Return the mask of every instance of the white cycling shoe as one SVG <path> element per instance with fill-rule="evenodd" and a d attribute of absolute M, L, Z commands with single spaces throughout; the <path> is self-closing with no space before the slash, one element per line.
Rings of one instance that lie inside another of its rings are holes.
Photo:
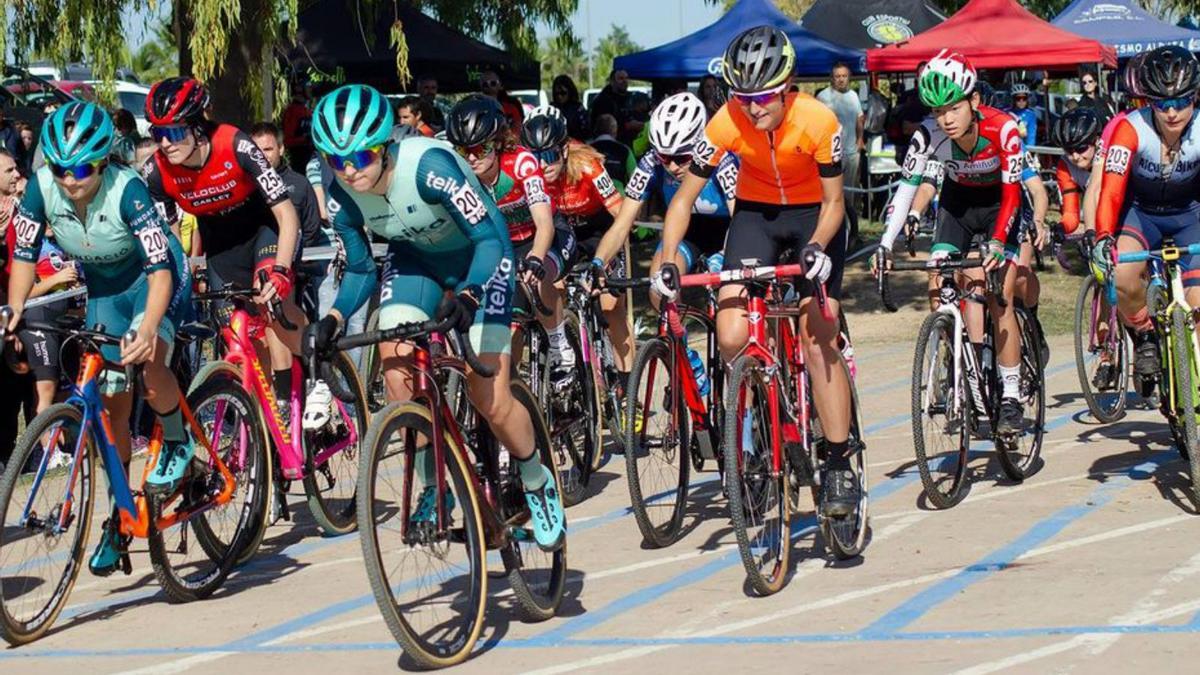
<path fill-rule="evenodd" d="M 332 396 L 331 390 L 323 380 L 317 380 L 312 389 L 308 392 L 302 422 L 303 428 L 308 431 L 318 430 L 328 424 L 331 418 Z"/>

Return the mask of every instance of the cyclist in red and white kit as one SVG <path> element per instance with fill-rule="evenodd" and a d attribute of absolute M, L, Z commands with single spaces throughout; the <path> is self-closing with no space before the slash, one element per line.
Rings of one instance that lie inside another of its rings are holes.
<path fill-rule="evenodd" d="M 1158 248 L 1167 236 L 1179 247 L 1200 244 L 1200 126 L 1194 124 L 1196 91 L 1200 81 L 1200 65 L 1193 54 L 1180 47 L 1163 47 L 1148 53 L 1137 71 L 1141 89 L 1152 105 L 1129 113 L 1117 122 L 1105 146 L 1102 178 L 1096 215 L 1097 240 L 1092 253 L 1092 264 L 1098 276 L 1109 277 L 1115 268 L 1119 315 L 1135 334 L 1135 371 L 1141 375 L 1153 375 L 1161 368 L 1157 340 L 1146 304 L 1145 263 L 1115 264 L 1116 254 Z M 1184 260 L 1182 279 L 1189 305 L 1200 306 L 1200 256 L 1191 256 Z"/>
<path fill-rule="evenodd" d="M 207 260 L 209 284 L 214 290 L 229 285 L 260 288 L 259 301 L 264 307 L 278 298 L 288 319 L 298 328 L 286 331 L 277 321 L 271 324 L 268 337 L 276 394 L 280 401 L 290 400 L 292 354 L 300 354 L 300 337 L 306 319 L 291 297 L 294 284 L 293 261 L 298 257 L 299 217 L 288 196 L 286 185 L 251 138 L 234 126 L 214 123 L 204 116 L 210 100 L 208 89 L 195 79 L 178 77 L 155 83 L 146 99 L 146 115 L 158 148 L 141 169 L 153 199 L 168 222 L 177 224 L 183 212 L 195 215 Z M 267 283 L 259 285 L 259 270 L 266 272 Z"/>

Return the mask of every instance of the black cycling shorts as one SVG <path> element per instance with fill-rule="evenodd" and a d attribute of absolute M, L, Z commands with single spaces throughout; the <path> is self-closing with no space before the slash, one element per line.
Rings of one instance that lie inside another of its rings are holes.
<path fill-rule="evenodd" d="M 939 204 L 937 223 L 931 253 L 938 254 L 971 252 L 977 239 L 985 241 L 990 239 L 1000 208 L 1000 190 L 998 186 L 994 189 L 986 188 L 957 188 L 948 193 L 944 187 Z M 1020 245 L 1022 230 L 1019 223 L 1009 225 L 1006 246 L 1010 254 L 1015 253 Z"/>
<path fill-rule="evenodd" d="M 58 381 L 61 372 L 60 355 L 61 337 L 55 332 L 23 328 L 16 333 L 23 347 L 25 359 L 36 381 Z M 53 324 L 71 308 L 70 300 L 62 300 L 50 304 L 29 308 L 23 315 L 25 321 L 43 324 Z"/>
<path fill-rule="evenodd" d="M 708 271 L 704 259 L 725 250 L 727 236 L 730 226 L 730 218 L 726 216 L 692 215 L 688 230 L 678 251 L 684 257 L 686 268 L 685 273 L 699 273 Z M 655 253 L 661 252 L 662 244 L 660 243 Z"/>
<path fill-rule="evenodd" d="M 590 222 L 584 227 L 575 227 L 577 260 L 590 262 L 595 256 L 600 242 L 612 223 L 612 219 L 607 211 L 603 211 L 604 216 L 608 216 L 608 224 Z M 623 247 L 609 262 L 606 272 L 609 277 L 616 278 L 625 278 L 626 259 Z"/>
<path fill-rule="evenodd" d="M 820 204 L 794 205 L 776 205 L 738 200 L 729 228 L 725 249 L 724 270 L 739 269 L 752 259 L 759 265 L 774 265 L 779 263 L 781 254 L 788 249 L 797 253 L 810 242 L 817 228 Z M 833 268 L 826 284 L 826 291 L 829 297 L 840 299 L 846 252 L 846 229 L 843 224 L 824 251 L 832 260 Z M 810 297 L 813 291 L 811 284 L 806 280 L 800 285 L 801 297 Z"/>
<path fill-rule="evenodd" d="M 561 280 L 574 265 L 577 258 L 577 250 L 575 234 L 565 222 L 556 218 L 554 239 L 543 261 L 547 271 L 547 277 L 554 281 Z M 521 242 L 513 242 L 514 256 L 518 262 L 527 257 L 532 250 L 536 234 Z"/>

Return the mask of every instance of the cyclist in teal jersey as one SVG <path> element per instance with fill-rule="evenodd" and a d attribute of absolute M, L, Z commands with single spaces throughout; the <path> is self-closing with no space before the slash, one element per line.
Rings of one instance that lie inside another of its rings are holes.
<path fill-rule="evenodd" d="M 35 277 L 35 267 L 47 224 L 52 227 L 58 244 L 73 259 L 81 263 L 88 292 L 87 325 L 103 324 L 105 332 L 116 337 L 135 330 L 136 339 L 102 349 L 106 359 L 123 365 L 144 364 L 146 400 L 162 421 L 163 445 L 157 465 L 145 480 L 147 492 L 169 493 L 176 488 L 193 456 L 193 442 L 179 411 L 180 387 L 167 365 L 177 325 L 190 307 L 190 279 L 181 245 L 164 223 L 145 184 L 134 170 L 108 163 L 113 137 L 113 124 L 107 113 L 91 102 L 73 101 L 51 115 L 42 128 L 40 141 L 47 163 L 31 177 L 14 223 L 16 241 L 8 297 L 14 316 L 8 331 L 16 330 Z M 123 377 L 109 373 L 104 391 L 116 442 L 127 472 L 130 453 L 129 419 L 132 397 L 124 388 Z M 108 527 L 89 565 L 94 573 L 103 575 L 115 571 L 119 556 Z"/>
<path fill-rule="evenodd" d="M 352 84 L 333 91 L 318 102 L 313 115 L 313 142 L 336 173 L 330 188 L 330 209 L 334 228 L 344 241 L 347 259 L 345 274 L 331 312 L 311 327 L 309 343 L 320 352 L 326 350 L 340 332 L 344 317 L 351 316 L 376 290 L 376 267 L 371 255 L 367 231 L 388 241 L 380 292 L 379 330 L 435 317 L 449 320 L 466 336 L 484 365 L 496 372 L 491 378 L 468 372 L 468 395 L 501 443 L 516 457 L 539 546 L 552 551 L 565 541 L 565 517 L 550 469 L 542 465 L 535 452 L 532 421 L 523 407 L 515 403 L 510 392 L 511 301 L 514 288 L 514 255 L 505 219 L 464 160 L 444 142 L 421 137 L 392 141 L 393 112 L 387 100 L 375 88 Z M 389 400 L 402 401 L 411 398 L 411 378 L 405 367 L 413 348 L 405 343 L 381 344 Z M 436 492 L 430 479 L 412 519 L 428 521 L 436 516 Z M 429 479 L 431 468 L 422 460 L 418 465 Z"/>

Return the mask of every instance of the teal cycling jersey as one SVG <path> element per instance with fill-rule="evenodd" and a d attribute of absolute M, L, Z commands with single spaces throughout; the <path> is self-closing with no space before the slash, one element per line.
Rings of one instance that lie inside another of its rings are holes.
<path fill-rule="evenodd" d="M 56 184 L 48 167 L 44 166 L 30 179 L 25 194 L 12 224 L 15 230 L 14 259 L 36 264 L 47 224 L 53 229 L 55 239 L 68 256 L 82 265 L 89 296 L 93 298 L 119 294 L 131 288 L 141 276 L 159 270 L 170 270 L 178 289 L 185 271 L 182 247 L 166 225 L 155 206 L 146 185 L 135 170 L 110 163 L 103 171 L 101 186 L 86 210 L 83 221 L 78 217 L 74 205 Z"/>
<path fill-rule="evenodd" d="M 510 262 L 513 256 L 506 220 L 464 160 L 457 156 L 445 142 L 424 138 L 409 138 L 389 146 L 385 160 L 393 169 L 386 195 L 357 192 L 345 186 L 339 178 L 330 185 L 329 207 L 334 229 L 340 236 L 346 249 L 346 271 L 333 306 L 344 317 L 350 316 L 369 300 L 377 285 L 376 270 L 366 231 L 385 240 L 415 260 L 436 261 L 442 283 L 457 291 L 470 286 L 485 288 L 505 258 Z"/>

